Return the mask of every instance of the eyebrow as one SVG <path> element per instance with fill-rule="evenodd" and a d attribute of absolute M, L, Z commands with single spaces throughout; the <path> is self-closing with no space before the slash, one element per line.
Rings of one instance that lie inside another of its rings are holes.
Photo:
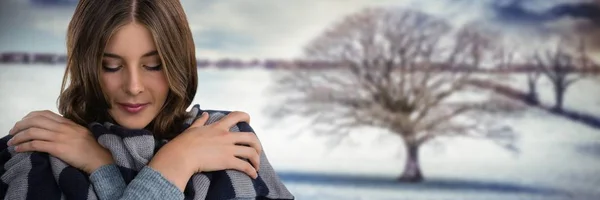
<path fill-rule="evenodd" d="M 104 57 L 108 57 L 115 58 L 123 60 L 124 59 L 120 56 L 116 54 L 115 54 L 104 52 L 103 55 Z M 154 50 L 152 51 L 151 51 L 142 55 L 142 58 L 145 57 L 153 56 L 158 55 L 158 51 Z"/>

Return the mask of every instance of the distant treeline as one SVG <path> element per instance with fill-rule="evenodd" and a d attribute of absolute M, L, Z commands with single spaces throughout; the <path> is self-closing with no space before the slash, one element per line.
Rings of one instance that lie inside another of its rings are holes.
<path fill-rule="evenodd" d="M 203 59 L 197 59 L 197 66 L 200 68 L 212 67 L 223 68 L 251 68 L 262 67 L 272 69 L 280 69 L 291 68 L 296 66 L 305 67 L 310 67 L 317 66 L 321 68 L 328 68 L 332 67 L 331 63 L 321 62 L 292 61 L 280 59 L 270 59 L 260 60 L 256 59 L 247 61 L 236 59 L 229 59 L 224 59 L 213 60 Z M 66 55 L 63 55 L 51 53 L 38 53 L 16 52 L 7 52 L 1 53 L 0 51 L 0 64 L 30 64 L 53 65 L 65 65 L 68 59 Z"/>
<path fill-rule="evenodd" d="M 292 69 L 296 68 L 305 69 L 330 69 L 347 66 L 346 64 L 333 62 L 321 61 L 294 60 L 276 59 L 263 59 L 265 60 L 254 59 L 249 61 L 237 59 L 224 58 L 215 60 L 201 59 L 196 60 L 198 68 L 208 68 L 212 67 L 222 69 L 247 69 L 252 68 L 281 69 Z M 0 64 L 23 64 L 60 65 L 65 65 L 67 61 L 67 56 L 58 54 L 48 53 L 35 53 L 13 52 L 8 52 L 4 53 L 0 53 Z M 436 66 L 420 67 L 411 69 L 398 67 L 400 71 L 416 72 L 425 70 L 429 71 L 433 70 L 442 72 L 446 71 L 461 72 L 490 73 L 524 73 L 536 71 L 541 71 L 539 67 L 531 65 L 515 65 L 508 67 L 491 67 L 474 69 L 464 68 L 451 68 L 445 67 L 442 63 Z M 580 73 L 600 73 L 600 67 L 595 66 L 587 69 L 576 69 Z"/>

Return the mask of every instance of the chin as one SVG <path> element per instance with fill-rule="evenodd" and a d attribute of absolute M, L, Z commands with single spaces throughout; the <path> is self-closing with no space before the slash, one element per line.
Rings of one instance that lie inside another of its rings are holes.
<path fill-rule="evenodd" d="M 117 111 L 115 114 L 111 113 L 112 116 L 114 121 L 119 125 L 125 128 L 130 129 L 143 129 L 147 127 L 151 122 L 153 120 L 154 116 L 149 115 L 146 113 L 140 113 L 137 115 L 127 115 L 126 113 L 122 113 Z"/>
<path fill-rule="evenodd" d="M 130 129 L 142 129 L 146 128 L 146 126 L 150 123 L 144 123 L 140 122 L 136 123 L 135 122 L 131 123 L 132 122 L 127 123 L 129 122 L 122 123 L 116 122 L 120 125 L 125 128 Z"/>
<path fill-rule="evenodd" d="M 117 117 L 114 119 L 117 124 L 125 128 L 130 129 L 142 129 L 146 128 L 147 125 L 150 124 L 150 121 L 146 120 L 136 119 L 134 117 L 130 117 L 122 118 Z M 135 119 L 130 119 L 133 118 Z"/>

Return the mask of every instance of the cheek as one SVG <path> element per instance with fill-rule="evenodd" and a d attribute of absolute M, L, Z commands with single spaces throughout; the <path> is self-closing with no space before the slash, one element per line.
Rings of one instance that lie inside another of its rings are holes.
<path fill-rule="evenodd" d="M 156 73 L 156 76 L 152 77 L 152 79 L 151 81 L 153 86 L 152 87 L 154 88 L 156 97 L 157 98 L 162 101 L 164 101 L 166 98 L 168 94 L 169 88 L 168 82 L 164 73 Z"/>
<path fill-rule="evenodd" d="M 108 96 L 108 101 L 116 96 L 116 91 L 118 91 L 119 83 L 118 77 L 113 74 L 102 73 L 100 76 L 100 83 L 102 91 L 102 92 Z"/>

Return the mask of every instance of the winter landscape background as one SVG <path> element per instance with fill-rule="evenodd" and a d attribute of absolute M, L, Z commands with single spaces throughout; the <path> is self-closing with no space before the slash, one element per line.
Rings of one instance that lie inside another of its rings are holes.
<path fill-rule="evenodd" d="M 406 148 L 401 137 L 381 128 L 363 128 L 352 131 L 347 138 L 335 146 L 325 133 L 303 128 L 311 123 L 308 118 L 300 117 L 284 121 L 271 118 L 267 113 L 286 103 L 276 98 L 273 89 L 284 70 L 273 70 L 259 64 L 250 67 L 222 69 L 211 65 L 198 70 L 199 86 L 193 104 L 200 104 L 203 109 L 238 110 L 250 113 L 253 127 L 261 141 L 270 162 L 297 199 L 335 200 L 340 199 L 389 200 L 396 199 L 525 199 L 600 199 L 600 76 L 591 73 L 569 86 L 565 94 L 563 110 L 558 112 L 551 109 L 555 102 L 555 93 L 552 81 L 542 74 L 536 84 L 539 104 L 526 105 L 524 99 L 508 98 L 510 102 L 521 106 L 518 111 L 494 118 L 495 123 L 507 125 L 514 133 L 513 150 L 508 150 L 492 140 L 470 137 L 437 137 L 421 146 L 418 155 L 424 181 L 415 183 L 397 181 L 404 171 L 407 158 Z M 199 59 L 231 64 L 238 60 L 277 60 L 276 66 L 285 66 L 298 58 L 303 58 L 303 50 L 316 37 L 346 16 L 368 7 L 387 8 L 408 8 L 446 19 L 456 27 L 473 21 L 498 30 L 526 49 L 541 44 L 550 44 L 551 35 L 564 33 L 588 38 L 586 45 L 590 57 L 597 58 L 600 45 L 593 33 L 599 33 L 600 20 L 593 0 L 418 0 L 280 1 L 274 0 L 255 2 L 232 0 L 183 1 L 195 40 Z M 0 2 L 0 26 L 8 28 L 0 28 L 0 53 L 45 53 L 63 56 L 65 30 L 77 0 L 7 0 Z M 64 70 L 64 64 L 16 63 L 0 63 L 0 130 L 6 133 L 18 121 L 29 112 L 36 110 L 50 110 L 56 112 L 56 103 Z M 484 74 L 475 76 L 524 93 L 528 92 L 527 73 Z M 458 95 L 458 100 L 484 94 L 493 94 L 492 89 Z"/>
<path fill-rule="evenodd" d="M 426 179 L 422 184 L 399 183 L 395 180 L 401 174 L 405 156 L 400 139 L 383 131 L 373 130 L 373 134 L 357 134 L 352 141 L 332 149 L 327 147 L 326 138 L 307 133 L 297 137 L 292 134 L 296 130 L 280 126 L 270 126 L 278 123 L 267 118 L 261 111 L 274 103 L 265 92 L 271 81 L 256 81 L 269 80 L 274 72 L 261 69 L 235 70 L 206 69 L 198 71 L 200 84 L 194 104 L 198 103 L 204 108 L 247 111 L 252 117 L 252 124 L 259 137 L 272 164 L 298 199 L 596 199 L 600 194 L 600 144 L 600 130 L 587 125 L 558 116 L 536 108 L 529 108 L 517 116 L 498 119 L 509 124 L 518 134 L 519 153 L 512 153 L 501 148 L 489 141 L 469 138 L 442 138 L 432 144 L 422 147 L 421 162 Z M 0 116 L 0 130 L 9 130 L 15 122 L 32 110 L 48 109 L 56 112 L 55 101 L 59 91 L 63 70 L 62 66 L 24 65 L 0 65 L 0 96 L 4 97 L 0 106 L 4 114 Z M 566 99 L 566 108 L 600 114 L 600 94 L 597 90 L 597 81 L 590 79 L 575 84 Z M 547 82 L 541 81 L 541 99 L 545 102 L 552 102 L 552 93 Z M 515 81 L 525 88 L 524 80 Z"/>

